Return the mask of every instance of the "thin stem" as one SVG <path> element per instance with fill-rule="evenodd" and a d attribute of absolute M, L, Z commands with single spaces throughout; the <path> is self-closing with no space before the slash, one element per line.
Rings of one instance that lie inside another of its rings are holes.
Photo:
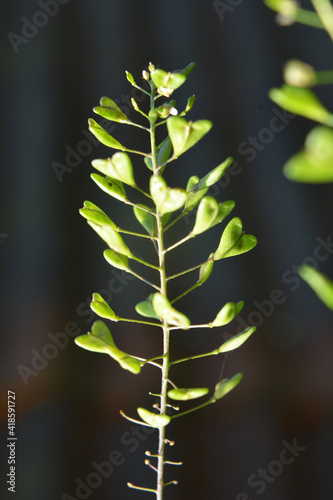
<path fill-rule="evenodd" d="M 201 267 L 209 261 L 206 261 L 189 269 L 179 273 L 166 278 L 168 281 L 175 278 L 179 277 L 185 274 L 193 271 Z"/>
<path fill-rule="evenodd" d="M 138 124 L 134 122 L 127 122 L 127 124 L 131 125 L 144 130 L 149 132 L 149 128 L 142 125 Z M 140 110 L 139 113 L 141 114 L 146 118 L 148 118 L 147 115 Z"/>
<path fill-rule="evenodd" d="M 313 12 L 305 9 L 298 9 L 296 14 L 295 15 L 295 21 L 301 24 L 302 24 L 316 28 L 322 29 L 324 28 L 323 24 L 316 13 Z"/>
<path fill-rule="evenodd" d="M 171 417 L 171 419 L 177 418 L 193 412 L 198 410 L 215 402 L 215 400 L 213 399 L 211 399 L 206 402 L 200 405 L 183 412 L 179 414 L 176 414 Z"/>
<path fill-rule="evenodd" d="M 164 232 L 166 231 L 176 223 L 180 220 L 181 220 L 182 216 L 183 218 L 185 214 L 186 215 L 187 212 L 183 211 L 185 212 L 183 212 L 178 216 L 170 223 L 164 228 Z"/>
<path fill-rule="evenodd" d="M 117 320 L 118 321 L 128 322 L 132 323 L 143 324 L 151 326 L 156 326 L 161 327 L 163 326 L 159 323 L 150 322 L 142 320 L 131 319 L 118 317 Z"/>
<path fill-rule="evenodd" d="M 164 251 L 165 253 L 170 251 L 174 249 L 187 241 L 193 237 L 192 233 L 189 233 L 188 235 L 174 244 L 169 247 L 165 250 Z"/>
<path fill-rule="evenodd" d="M 170 366 L 184 362 L 196 359 L 210 356 L 219 354 L 219 350 L 215 350 L 208 353 L 197 355 L 181 359 L 170 362 Z"/>
<path fill-rule="evenodd" d="M 172 304 L 179 300 L 186 295 L 198 287 L 201 286 L 202 283 L 197 283 L 191 287 L 187 290 L 181 294 L 176 298 L 171 301 L 171 305 Z"/>
<path fill-rule="evenodd" d="M 332 41 L 333 41 L 333 9 L 332 5 L 329 0 L 311 0 L 314 7 L 318 15 L 326 30 Z"/>
<path fill-rule="evenodd" d="M 137 186 L 134 187 L 142 194 L 147 197 L 151 200 L 152 198 L 152 196 L 144 191 L 144 190 Z"/>
<path fill-rule="evenodd" d="M 128 269 L 127 272 L 128 272 L 140 280 L 154 288 L 159 291 L 160 291 L 160 288 L 156 285 L 152 283 L 148 280 L 138 274 L 132 270 L 130 269 Z"/>
<path fill-rule="evenodd" d="M 118 227 L 117 232 L 119 232 L 125 234 L 131 235 L 132 236 L 136 236 L 142 238 L 153 240 L 156 240 L 157 238 L 153 236 L 148 235 L 134 232 L 126 230 L 119 228 Z"/>
<path fill-rule="evenodd" d="M 132 203 L 129 199 L 125 199 L 127 200 L 124 200 L 124 203 L 140 209 L 156 217 L 156 216 L 155 212 L 151 210 L 133 202 Z"/>
<path fill-rule="evenodd" d="M 168 324 L 164 319 L 163 324 L 163 358 L 161 384 L 160 399 L 160 415 L 166 414 L 167 404 L 167 390 L 168 384 L 169 362 L 170 329 Z M 157 246 L 159 262 L 160 282 L 160 288 L 162 296 L 167 297 L 167 282 L 165 266 L 165 257 L 163 231 L 162 217 L 157 210 L 156 216 L 157 222 Z M 163 500 L 164 476 L 164 460 L 165 438 L 165 427 L 159 427 L 158 459 L 157 468 L 157 491 L 156 489 L 157 500 Z M 154 175 L 159 175 L 159 171 L 157 161 L 157 153 L 155 131 L 155 126 L 156 118 L 152 117 L 150 120 L 150 135 L 152 162 Z M 155 102 L 155 88 L 151 85 L 151 112 L 154 108 Z"/>
<path fill-rule="evenodd" d="M 320 85 L 331 84 L 333 83 L 333 71 L 331 70 L 327 70 L 325 71 L 317 71 L 316 74 L 316 84 Z"/>
<path fill-rule="evenodd" d="M 131 258 L 144 265 L 151 268 L 159 271 L 160 269 L 159 267 L 149 263 L 139 258 L 134 255 Z"/>

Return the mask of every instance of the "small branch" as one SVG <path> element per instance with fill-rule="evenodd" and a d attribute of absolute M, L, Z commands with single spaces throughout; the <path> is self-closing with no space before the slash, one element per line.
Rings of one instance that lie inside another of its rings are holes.
<path fill-rule="evenodd" d="M 174 303 L 192 291 L 198 287 L 201 286 L 202 283 L 197 283 L 191 287 L 176 298 L 171 301 L 170 303 L 172 304 Z"/>
<path fill-rule="evenodd" d="M 185 212 L 183 212 L 178 216 L 170 223 L 164 228 L 164 232 L 166 231 L 176 223 L 188 213 L 184 211 Z"/>
<path fill-rule="evenodd" d="M 140 258 L 133 255 L 132 258 L 138 262 L 146 266 L 156 270 L 159 271 L 160 271 L 160 269 L 159 267 L 149 263 L 141 259 Z"/>
<path fill-rule="evenodd" d="M 120 410 L 120 414 L 127 420 L 143 426 L 146 426 L 155 429 L 154 427 L 142 421 L 137 420 L 127 416 L 122 410 Z"/>
<path fill-rule="evenodd" d="M 165 253 L 170 251 L 184 243 L 193 237 L 195 236 L 191 233 L 188 234 L 188 235 L 171 246 L 164 250 Z"/>
<path fill-rule="evenodd" d="M 170 366 L 172 365 L 181 363 L 187 361 L 201 358 L 219 354 L 219 350 L 215 350 L 204 354 L 197 355 L 185 358 L 180 359 L 172 362 L 170 362 Z"/>
<path fill-rule="evenodd" d="M 117 321 L 120 321 L 132 323 L 143 324 L 151 326 L 157 326 L 161 328 L 164 326 L 160 323 L 156 323 L 142 320 L 140 320 L 125 318 L 117 317 Z"/>
<path fill-rule="evenodd" d="M 144 130 L 148 132 L 149 132 L 149 128 L 141 125 L 131 121 L 126 123 L 128 124 Z M 141 112 L 140 114 L 141 114 L 147 119 L 148 119 L 147 115 L 145 113 Z"/>
<path fill-rule="evenodd" d="M 126 230 L 119 228 L 117 228 L 117 232 L 118 232 L 129 235 L 139 237 L 148 239 L 153 240 L 157 240 L 157 238 L 153 236 L 148 235 L 134 232 Z"/>
<path fill-rule="evenodd" d="M 157 290 L 160 291 L 160 288 L 156 285 L 147 280 L 132 270 L 130 269 L 126 272 L 128 272 L 140 280 L 151 286 Z"/>
<path fill-rule="evenodd" d="M 174 415 L 170 417 L 172 419 L 180 417 L 198 410 L 215 402 L 215 400 L 213 399 L 211 399 L 206 402 L 189 410 L 183 412 L 179 414 Z"/>
<path fill-rule="evenodd" d="M 179 277 L 195 270 L 198 269 L 208 262 L 208 260 L 204 262 L 189 269 L 171 276 L 169 277 L 167 277 L 167 281 L 168 281 L 175 278 Z"/>
<path fill-rule="evenodd" d="M 136 486 L 131 483 L 127 483 L 127 485 L 130 489 L 131 488 L 144 491 L 151 492 L 156 494 L 157 492 L 157 490 L 143 487 Z"/>

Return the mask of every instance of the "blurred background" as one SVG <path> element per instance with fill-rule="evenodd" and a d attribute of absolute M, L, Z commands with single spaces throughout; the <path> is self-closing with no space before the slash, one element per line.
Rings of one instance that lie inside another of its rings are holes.
<path fill-rule="evenodd" d="M 242 218 L 245 231 L 258 237 L 258 245 L 251 253 L 217 262 L 210 280 L 177 305 L 194 322 L 210 321 L 226 301 L 246 301 L 240 318 L 224 328 L 173 334 L 173 357 L 182 357 L 219 347 L 224 336 L 250 323 L 260 327 L 249 342 L 226 358 L 206 358 L 173 371 L 178 385 L 207 386 L 213 389 L 223 370 L 223 378 L 242 371 L 245 377 L 237 389 L 217 404 L 173 422 L 166 431 L 176 445 L 167 449 L 169 458 L 185 464 L 167 471 L 167 480 L 177 479 L 180 485 L 167 487 L 165 499 L 278 500 L 330 500 L 333 496 L 333 346 L 332 315 L 297 275 L 297 267 L 306 261 L 332 277 L 332 185 L 315 186 L 292 183 L 281 174 L 284 162 L 302 147 L 306 133 L 314 126 L 310 121 L 288 115 L 267 98 L 269 89 L 282 83 L 282 63 L 296 57 L 321 69 L 331 69 L 331 46 L 327 33 L 300 26 L 277 27 L 273 14 L 261 2 L 185 0 L 180 1 L 80 0 L 3 1 L 1 7 L 1 190 L 0 260 L 2 265 L 1 282 L 1 426 L 1 498 L 7 498 L 7 390 L 16 392 L 16 496 L 19 500 L 144 499 L 150 494 L 127 489 L 126 482 L 154 487 L 155 473 L 144 464 L 144 451 L 156 449 L 157 433 L 149 434 L 119 416 L 120 408 L 135 418 L 137 406 L 149 407 L 154 402 L 148 391 L 158 392 L 157 374 L 147 366 L 138 377 L 122 370 L 109 358 L 78 349 L 72 338 L 89 329 L 95 317 L 88 307 L 92 292 L 101 292 L 118 315 L 135 317 L 134 305 L 148 296 L 151 290 L 122 273 L 113 271 L 103 258 L 104 245 L 77 213 L 86 198 L 103 208 L 120 227 L 139 229 L 129 209 L 106 195 L 90 180 L 91 159 L 109 156 L 107 148 L 98 145 L 87 129 L 87 121 L 102 95 L 110 96 L 133 119 L 137 118 L 129 102 L 133 96 L 144 109 L 146 102 L 126 81 L 125 69 L 138 81 L 150 61 L 169 71 L 197 62 L 185 85 L 174 94 L 181 110 L 188 97 L 194 94 L 198 98 L 188 119 L 208 119 L 214 122 L 212 132 L 165 173 L 170 185 L 184 187 L 190 175 L 203 175 L 231 155 L 237 166 L 212 193 L 221 201 L 231 199 L 237 201 L 233 214 Z M 119 323 L 111 326 L 118 347 L 144 357 L 160 353 L 161 346 L 155 330 Z M 222 227 L 217 227 L 187 245 L 187 254 L 174 250 L 169 266 L 173 272 L 203 261 L 217 247 Z M 117 124 L 113 135 L 121 142 L 149 150 L 144 138 L 129 127 Z M 148 179 L 145 165 L 134 158 L 135 178 L 145 187 Z M 333 109 L 333 100 L 329 87 L 317 91 L 328 108 Z M 174 283 L 172 293 L 180 293 L 198 278 L 192 274 L 186 283 Z M 192 218 L 171 233 L 171 239 L 191 229 Z M 137 252 L 149 258 L 148 247 L 139 245 Z M 288 465 L 278 457 L 288 457 Z"/>

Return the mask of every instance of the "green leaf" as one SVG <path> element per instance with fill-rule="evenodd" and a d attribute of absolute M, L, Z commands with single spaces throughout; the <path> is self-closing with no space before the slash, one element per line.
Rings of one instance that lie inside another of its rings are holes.
<path fill-rule="evenodd" d="M 116 181 L 110 178 L 106 178 L 98 174 L 92 173 L 91 177 L 98 186 L 105 192 L 111 196 L 123 202 L 127 200 L 126 193 L 122 184 L 120 181 Z"/>
<path fill-rule="evenodd" d="M 117 252 L 111 249 L 108 249 L 103 252 L 103 255 L 106 261 L 115 268 L 127 271 L 130 269 L 128 262 L 128 257 Z"/>
<path fill-rule="evenodd" d="M 103 321 L 99 320 L 93 323 L 91 333 L 79 336 L 75 338 L 75 343 L 79 346 L 87 350 L 94 352 L 108 353 L 107 346 L 116 347 L 111 333 Z"/>
<path fill-rule="evenodd" d="M 236 349 L 246 342 L 247 339 L 255 332 L 257 328 L 255 327 L 248 327 L 242 332 L 232 337 L 225 342 L 218 348 L 218 352 L 221 353 L 228 352 Z"/>
<path fill-rule="evenodd" d="M 191 211 L 200 201 L 205 195 L 209 188 L 208 187 L 199 191 L 193 188 L 199 184 L 200 178 L 197 176 L 192 176 L 188 181 L 186 189 L 187 196 L 186 197 L 185 208 L 185 212 L 187 213 Z"/>
<path fill-rule="evenodd" d="M 226 395 L 239 384 L 243 377 L 243 373 L 238 373 L 230 379 L 225 378 L 216 384 L 213 399 L 215 399 L 215 401 L 220 399 Z"/>
<path fill-rule="evenodd" d="M 95 113 L 111 121 L 122 123 L 129 123 L 130 121 L 128 118 L 121 110 L 113 100 L 107 97 L 102 97 L 100 101 L 100 106 L 94 107 L 93 110 Z"/>
<path fill-rule="evenodd" d="M 232 164 L 234 158 L 228 157 L 226 160 L 211 171 L 202 178 L 196 187 L 196 190 L 201 190 L 211 186 L 217 182 L 222 178 L 226 171 L 228 167 Z"/>
<path fill-rule="evenodd" d="M 169 136 L 170 137 L 174 152 L 174 157 L 176 158 L 195 145 L 202 137 L 208 133 L 212 126 L 212 122 L 205 120 L 201 120 L 194 122 L 187 122 L 184 118 L 177 116 L 167 118 L 167 125 Z"/>
<path fill-rule="evenodd" d="M 157 166 L 159 167 L 165 163 L 170 158 L 172 151 L 172 147 L 171 142 L 169 137 L 167 137 L 167 139 L 160 144 L 157 148 L 156 156 Z M 151 157 L 147 156 L 143 159 L 147 167 L 152 171 L 153 171 L 153 166 Z M 165 167 L 164 166 L 161 170 L 162 173 Z"/>
<path fill-rule="evenodd" d="M 194 95 L 189 98 L 188 99 L 187 104 L 185 110 L 178 116 L 183 116 L 187 114 L 192 108 L 194 104 L 196 99 L 195 95 Z"/>
<path fill-rule="evenodd" d="M 314 183 L 322 183 L 333 182 L 333 130 L 323 126 L 318 126 L 311 130 L 306 139 L 305 144 L 305 150 L 291 157 L 284 166 L 284 173 L 290 180 L 299 182 Z"/>
<path fill-rule="evenodd" d="M 197 211 L 195 223 L 191 233 L 194 236 L 199 234 L 209 229 L 213 225 L 216 218 L 219 212 L 219 205 L 215 198 L 210 196 L 206 196 L 201 200 Z"/>
<path fill-rule="evenodd" d="M 187 329 L 190 324 L 190 320 L 183 314 L 174 309 L 171 304 L 166 297 L 165 297 L 160 293 L 156 293 L 153 295 L 152 302 L 153 308 L 157 316 L 161 319 L 165 320 L 168 324 L 178 326 L 184 328 L 182 329 Z"/>
<path fill-rule="evenodd" d="M 219 209 L 218 214 L 212 226 L 212 227 L 221 222 L 228 216 L 235 206 L 235 202 L 231 200 L 227 201 L 219 204 Z"/>
<path fill-rule="evenodd" d="M 157 225 L 156 218 L 153 214 L 141 209 L 137 206 L 133 208 L 134 214 L 135 216 L 138 221 L 151 236 L 155 236 L 157 232 Z M 140 206 L 149 210 L 151 209 L 145 205 L 141 204 Z"/>
<path fill-rule="evenodd" d="M 81 209 L 79 211 L 82 216 L 88 220 L 94 222 L 99 225 L 109 225 L 115 229 L 117 227 L 111 220 L 102 210 L 92 203 L 88 201 L 84 201 L 84 207 Z"/>
<path fill-rule="evenodd" d="M 168 392 L 168 396 L 172 399 L 181 401 L 185 401 L 194 399 L 199 398 L 205 395 L 209 392 L 208 388 L 202 387 L 204 388 L 184 388 L 172 389 Z"/>
<path fill-rule="evenodd" d="M 180 87 L 186 80 L 186 75 L 181 73 L 175 73 L 167 72 L 161 69 L 157 69 L 151 72 L 151 78 L 153 82 L 156 86 L 158 90 L 158 92 L 166 97 L 168 97 L 172 94 L 174 90 Z"/>
<path fill-rule="evenodd" d="M 128 370 L 137 375 L 141 370 L 142 363 L 137 359 L 120 350 L 116 347 L 110 332 L 106 325 L 101 321 L 96 321 L 92 327 L 92 332 L 75 338 L 75 343 L 79 346 L 89 351 L 103 353 L 110 355 L 115 360 L 119 363 L 122 368 Z"/>
<path fill-rule="evenodd" d="M 135 307 L 136 312 L 142 316 L 156 319 L 160 319 L 159 318 L 156 314 L 153 308 L 152 303 L 153 294 L 151 294 L 148 299 L 137 304 Z"/>
<path fill-rule="evenodd" d="M 169 424 L 170 420 L 171 420 L 169 416 L 165 414 L 163 415 L 157 414 L 149 411 L 143 408 L 139 407 L 137 411 L 142 420 L 151 426 L 157 428 L 164 427 Z"/>
<path fill-rule="evenodd" d="M 121 144 L 113 137 L 93 119 L 89 119 L 88 121 L 89 127 L 90 132 L 104 145 L 114 149 L 118 149 L 124 151 L 125 151 L 126 148 Z"/>
<path fill-rule="evenodd" d="M 92 298 L 93 299 L 90 305 L 91 308 L 96 314 L 105 319 L 108 319 L 114 321 L 118 321 L 118 317 L 111 308 L 101 295 L 97 293 L 93 293 Z"/>
<path fill-rule="evenodd" d="M 136 83 L 135 82 L 133 75 L 130 72 L 126 71 L 125 74 L 126 72 L 126 77 L 130 84 L 131 83 L 132 85 Z"/>
<path fill-rule="evenodd" d="M 133 255 L 125 243 L 122 238 L 112 227 L 104 225 L 102 226 L 95 224 L 94 222 L 88 221 L 88 223 L 96 232 L 107 244 L 110 248 L 116 252 L 126 256 L 132 258 Z"/>
<path fill-rule="evenodd" d="M 165 181 L 161 176 L 153 175 L 150 180 L 150 192 L 158 211 L 162 215 L 176 211 L 184 205 L 186 197 L 186 193 L 183 189 L 175 188 L 173 189 L 168 187 Z"/>
<path fill-rule="evenodd" d="M 208 261 L 203 264 L 200 268 L 199 275 L 198 284 L 199 282 L 201 286 L 208 279 L 213 269 L 214 262 L 213 258 L 215 254 L 210 254 Z"/>
<path fill-rule="evenodd" d="M 302 265 L 299 270 L 299 274 L 303 280 L 307 282 L 310 287 L 312 288 L 319 298 L 329 309 L 333 310 L 333 282 L 326 276 L 312 267 L 308 265 Z"/>
<path fill-rule="evenodd" d="M 252 249 L 257 243 L 257 239 L 253 236 L 244 234 L 242 230 L 242 222 L 238 217 L 234 217 L 228 224 L 223 232 L 219 245 L 219 246 L 214 255 L 214 260 L 220 260 L 220 259 L 238 255 L 246 252 Z"/>
<path fill-rule="evenodd" d="M 239 313 L 243 307 L 245 302 L 241 301 L 236 304 L 232 302 L 227 302 L 219 312 L 214 320 L 210 325 L 210 326 L 215 327 L 223 326 L 231 322 Z"/>
<path fill-rule="evenodd" d="M 323 124 L 325 124 L 333 126 L 333 114 L 330 113 L 319 100 L 313 91 L 305 88 L 294 87 L 289 85 L 283 85 L 280 89 L 276 88 L 272 89 L 269 93 L 269 97 L 280 106 L 288 111 L 313 120 Z"/>
<path fill-rule="evenodd" d="M 134 180 L 132 163 L 127 153 L 119 152 L 114 154 L 111 158 L 105 159 L 96 159 L 92 161 L 92 166 L 100 172 L 107 176 L 111 178 L 122 182 L 131 186 L 136 186 L 135 180 Z"/>

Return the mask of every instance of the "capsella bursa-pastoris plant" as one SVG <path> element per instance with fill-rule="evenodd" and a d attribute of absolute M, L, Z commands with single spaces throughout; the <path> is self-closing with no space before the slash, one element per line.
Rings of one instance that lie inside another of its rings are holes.
<path fill-rule="evenodd" d="M 169 99 L 173 92 L 185 82 L 194 66 L 193 62 L 184 69 L 171 72 L 156 68 L 151 63 L 143 73 L 143 83 L 140 87 L 130 73 L 126 73 L 128 82 L 149 97 L 149 111 L 140 109 L 136 101 L 132 99 L 133 108 L 140 116 L 140 123 L 134 122 L 125 115 L 112 99 L 103 97 L 94 111 L 97 115 L 115 122 L 140 128 L 147 134 L 147 152 L 130 149 L 119 142 L 105 130 L 93 119 L 89 119 L 89 129 L 102 144 L 117 151 L 110 158 L 93 160 L 92 165 L 98 172 L 91 175 L 94 182 L 105 192 L 122 203 L 133 207 L 133 216 L 144 231 L 132 232 L 121 228 L 93 203 L 86 200 L 80 212 L 94 231 L 102 238 L 108 247 L 103 255 L 109 265 L 132 274 L 151 288 L 151 292 L 146 299 L 137 304 L 131 318 L 119 317 L 98 292 L 92 295 L 91 309 L 100 317 L 111 322 L 127 322 L 152 326 L 161 332 L 161 350 L 157 357 L 146 359 L 124 352 L 116 344 L 108 326 L 99 319 L 93 324 L 90 332 L 75 339 L 76 344 L 90 351 L 107 354 L 123 368 L 137 375 L 148 364 L 153 365 L 161 374 L 159 394 L 152 394 L 155 404 L 149 408 L 137 407 L 138 418 L 132 418 L 121 411 L 121 415 L 130 421 L 157 429 L 159 434 L 157 451 L 147 453 L 150 458 L 145 461 L 156 474 L 156 488 L 128 483 L 129 487 L 155 493 L 158 500 L 163 499 L 163 488 L 178 481 L 164 479 L 164 469 L 176 464 L 165 459 L 165 449 L 170 443 L 166 436 L 167 426 L 172 420 L 209 405 L 222 398 L 242 380 L 242 374 L 238 373 L 229 379 L 220 379 L 212 391 L 207 387 L 179 387 L 172 377 L 173 366 L 200 358 L 219 355 L 240 347 L 255 331 L 255 327 L 250 327 L 227 340 L 212 351 L 180 359 L 171 359 L 170 346 L 173 340 L 181 332 L 190 338 L 192 328 L 216 328 L 218 339 L 221 327 L 230 323 L 241 311 L 244 302 L 227 302 L 210 322 L 201 324 L 191 324 L 190 318 L 181 311 L 180 299 L 207 281 L 216 263 L 222 259 L 239 255 L 252 249 L 258 243 L 255 237 L 244 232 L 241 219 L 233 217 L 224 227 L 218 246 L 205 261 L 172 275 L 167 274 L 167 263 L 170 252 L 184 244 L 185 255 L 189 252 L 186 242 L 190 242 L 226 219 L 235 206 L 233 201 L 219 202 L 208 193 L 210 187 L 220 180 L 233 161 L 230 157 L 200 178 L 196 174 L 189 178 L 186 188 L 169 187 L 163 173 L 166 168 L 207 134 L 213 125 L 209 120 L 187 121 L 184 117 L 193 107 L 195 96 L 190 97 L 184 110 L 178 114 L 175 101 Z M 193 222 L 184 237 L 166 246 L 165 234 L 184 217 L 194 211 Z M 149 188 L 138 186 L 130 155 L 138 155 L 150 171 Z M 193 285 L 176 297 L 169 296 L 168 285 L 171 280 L 179 280 L 188 273 L 194 273 Z M 146 238 L 152 242 L 152 251 L 147 260 L 140 259 L 135 250 L 135 238 Z M 204 398 L 203 402 L 181 411 L 182 402 Z M 131 199 L 131 190 L 136 190 L 142 198 L 142 203 L 134 203 Z M 145 277 L 145 269 L 156 274 L 155 279 Z M 164 139 L 157 145 L 157 134 Z"/>

